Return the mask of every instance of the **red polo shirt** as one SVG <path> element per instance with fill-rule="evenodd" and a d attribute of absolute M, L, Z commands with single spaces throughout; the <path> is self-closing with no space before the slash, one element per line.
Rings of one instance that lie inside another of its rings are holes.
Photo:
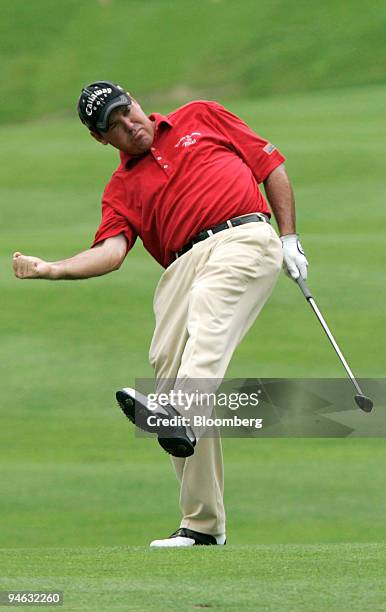
<path fill-rule="evenodd" d="M 117 234 L 124 233 L 130 249 L 139 235 L 144 246 L 162 266 L 167 267 L 173 259 L 173 254 L 201 231 L 236 216 L 256 211 L 270 214 L 269 206 L 257 186 L 286 159 L 273 145 L 253 132 L 242 120 L 215 102 L 194 101 L 165 116 L 155 113 L 149 117 L 156 123 L 153 145 L 143 156 L 135 158 L 121 152 L 121 164 L 114 173 L 104 192 L 102 203 L 102 221 L 97 231 L 93 245 Z"/>

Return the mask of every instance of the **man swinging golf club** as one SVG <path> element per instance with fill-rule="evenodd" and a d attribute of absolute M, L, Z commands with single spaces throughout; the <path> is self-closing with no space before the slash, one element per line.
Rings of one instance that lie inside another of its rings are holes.
<path fill-rule="evenodd" d="M 148 252 L 165 268 L 157 287 L 154 302 L 156 325 L 150 349 L 150 358 L 159 387 L 168 392 L 176 380 L 188 385 L 191 380 L 215 381 L 223 378 L 234 351 L 253 323 L 273 290 L 283 262 L 287 273 L 294 279 L 307 277 L 307 262 L 296 233 L 293 192 L 284 165 L 285 159 L 275 146 L 255 133 L 239 118 L 216 102 L 194 101 L 166 115 L 154 113 L 147 117 L 137 101 L 120 86 L 108 81 L 93 82 L 82 90 L 78 103 L 78 114 L 93 138 L 103 145 L 111 145 L 120 151 L 120 163 L 104 191 L 102 203 L 102 219 L 91 248 L 62 261 L 49 262 L 17 251 L 12 260 L 17 278 L 83 279 L 106 274 L 118 269 L 139 235 Z M 225 513 L 223 499 L 223 463 L 220 437 L 204 437 L 197 439 L 193 430 L 183 425 L 168 428 L 167 421 L 180 413 L 168 405 L 154 411 L 167 422 L 155 429 L 160 444 L 172 457 L 181 488 L 180 501 L 182 519 L 179 529 L 169 537 L 152 542 L 152 547 L 167 547 L 224 544 L 226 540 Z M 149 430 L 148 416 L 152 414 L 146 398 L 127 388 L 116 393 L 119 404 L 127 416 L 140 427 Z M 270 223 L 272 208 L 280 233 L 280 239 Z M 270 207 L 258 187 L 263 184 Z"/>

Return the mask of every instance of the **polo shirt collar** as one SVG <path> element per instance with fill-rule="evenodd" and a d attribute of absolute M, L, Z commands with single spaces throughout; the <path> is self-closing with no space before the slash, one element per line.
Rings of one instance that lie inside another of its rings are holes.
<path fill-rule="evenodd" d="M 168 117 L 158 113 L 152 113 L 149 117 L 151 120 L 155 120 L 155 131 L 153 145 L 157 141 L 160 135 L 160 130 L 161 126 L 166 126 L 171 128 L 173 127 L 173 123 Z M 133 156 L 126 153 L 127 152 L 120 151 L 121 163 L 126 166 L 129 162 L 133 160 L 140 159 L 142 156 Z M 148 153 L 146 152 L 144 155 Z"/>

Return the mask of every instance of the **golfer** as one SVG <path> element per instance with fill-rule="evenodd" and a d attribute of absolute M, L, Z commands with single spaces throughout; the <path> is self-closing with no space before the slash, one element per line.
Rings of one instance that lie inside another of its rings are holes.
<path fill-rule="evenodd" d="M 169 392 L 175 381 L 187 389 L 191 380 L 222 380 L 234 351 L 253 323 L 273 290 L 283 262 L 286 272 L 294 279 L 307 276 L 307 261 L 296 234 L 294 196 L 284 165 L 285 158 L 272 143 L 257 135 L 239 118 L 216 102 L 194 101 L 166 115 L 154 113 L 147 117 L 138 102 L 123 88 L 106 80 L 90 84 L 82 90 L 78 103 L 78 114 L 93 138 L 102 145 L 111 145 L 120 152 L 120 163 L 106 187 L 102 198 L 102 218 L 91 248 L 65 260 L 52 262 L 17 252 L 13 256 L 14 274 L 21 279 L 84 279 L 109 273 L 119 268 L 138 237 L 151 255 L 164 269 L 154 297 L 156 326 L 150 349 L 150 358 L 160 390 Z M 172 457 L 180 486 L 181 525 L 172 535 L 150 543 L 154 547 L 176 547 L 197 545 L 226 544 L 226 529 L 223 496 L 223 463 L 220 437 L 199 437 L 189 426 L 179 425 L 174 428 L 155 430 L 160 444 Z M 117 395 L 121 407 L 133 422 L 145 430 L 149 411 L 146 400 L 130 389 L 122 389 Z M 175 407 L 167 406 L 159 410 L 167 419 L 179 414 Z M 275 217 L 281 238 L 271 225 L 271 210 Z M 141 418 L 135 419 L 132 407 L 141 408 Z M 266 199 L 259 188 L 263 183 Z M 259 347 L 262 360 L 265 348 Z"/>

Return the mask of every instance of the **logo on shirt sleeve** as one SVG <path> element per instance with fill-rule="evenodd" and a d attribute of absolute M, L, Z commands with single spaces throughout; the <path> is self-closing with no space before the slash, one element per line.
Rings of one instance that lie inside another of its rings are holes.
<path fill-rule="evenodd" d="M 268 143 L 264 146 L 263 151 L 269 155 L 275 150 L 276 150 L 276 146 L 271 143 Z"/>
<path fill-rule="evenodd" d="M 177 148 L 181 146 L 186 147 L 193 145 L 197 143 L 197 138 L 195 137 L 201 136 L 201 132 L 193 132 L 193 133 L 186 135 L 181 138 L 180 139 L 175 146 L 175 148 Z"/>

